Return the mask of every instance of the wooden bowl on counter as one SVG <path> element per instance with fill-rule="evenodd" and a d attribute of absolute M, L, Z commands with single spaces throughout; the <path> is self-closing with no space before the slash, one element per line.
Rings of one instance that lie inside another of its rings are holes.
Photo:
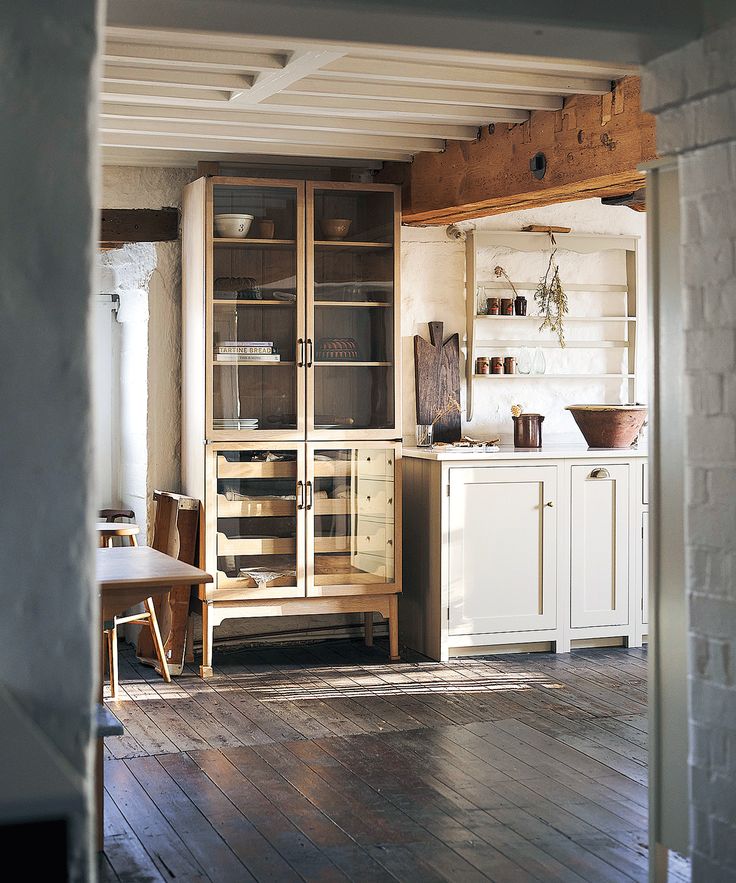
<path fill-rule="evenodd" d="M 567 406 L 566 410 L 570 411 L 590 448 L 628 448 L 635 444 L 647 417 L 648 409 L 643 405 L 588 405 Z"/>

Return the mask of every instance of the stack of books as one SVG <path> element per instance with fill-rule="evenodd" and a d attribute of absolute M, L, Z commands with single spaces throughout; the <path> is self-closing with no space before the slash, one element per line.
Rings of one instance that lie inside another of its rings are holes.
<path fill-rule="evenodd" d="M 224 341 L 215 346 L 215 360 L 219 362 L 259 362 L 274 363 L 280 361 L 280 354 L 275 350 L 273 341 Z"/>

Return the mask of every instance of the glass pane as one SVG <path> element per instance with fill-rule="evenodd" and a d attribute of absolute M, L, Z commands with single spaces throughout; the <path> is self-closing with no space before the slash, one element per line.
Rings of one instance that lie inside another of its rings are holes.
<path fill-rule="evenodd" d="M 293 450 L 264 450 L 217 451 L 217 523 L 218 587 L 238 587 L 258 589 L 281 587 L 296 588 L 297 556 L 297 452 Z"/>
<path fill-rule="evenodd" d="M 286 188 L 218 186 L 214 186 L 213 276 L 213 429 L 257 430 L 295 429 L 297 422 L 296 375 L 295 357 L 297 321 L 296 191 Z"/>
<path fill-rule="evenodd" d="M 381 429 L 393 427 L 395 421 L 394 382 L 394 294 L 393 193 L 357 191 L 319 191 L 315 193 L 314 318 L 315 350 L 315 428 Z M 347 232 L 341 238 L 336 230 L 330 235 L 330 221 L 351 221 Z"/>
<path fill-rule="evenodd" d="M 361 447 L 336 450 L 316 450 L 314 456 L 314 581 L 316 586 L 391 582 L 394 578 L 394 449 Z"/>

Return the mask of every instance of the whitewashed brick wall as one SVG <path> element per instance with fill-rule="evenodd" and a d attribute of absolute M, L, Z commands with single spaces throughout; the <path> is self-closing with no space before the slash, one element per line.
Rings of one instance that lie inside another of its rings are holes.
<path fill-rule="evenodd" d="M 660 154 L 679 154 L 682 221 L 682 270 L 685 319 L 687 448 L 686 519 L 689 623 L 691 828 L 694 883 L 736 881 L 736 23 L 652 63 L 644 73 L 643 106 L 657 115 L 657 140 Z"/>

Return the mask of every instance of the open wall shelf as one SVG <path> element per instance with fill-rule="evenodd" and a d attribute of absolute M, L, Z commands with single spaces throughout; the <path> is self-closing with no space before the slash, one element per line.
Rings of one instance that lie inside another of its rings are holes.
<path fill-rule="evenodd" d="M 479 255 L 492 249 L 542 253 L 550 251 L 550 239 L 546 233 L 471 231 L 467 236 L 466 253 L 467 358 L 466 362 L 467 404 L 467 419 L 471 421 L 473 412 L 473 388 L 475 380 L 512 380 L 603 381 L 608 389 L 611 381 L 619 381 L 621 388 L 613 403 L 625 401 L 637 401 L 637 283 L 638 237 L 589 234 L 555 234 L 556 247 L 560 253 L 592 254 L 609 251 L 624 252 L 626 282 L 613 283 L 589 282 L 566 282 L 562 268 L 563 288 L 577 300 L 577 315 L 565 316 L 566 347 L 562 349 L 553 333 L 536 331 L 543 319 L 532 313 L 537 308 L 531 295 L 539 286 L 536 280 L 512 278 L 513 285 L 520 294 L 527 294 L 529 314 L 524 316 L 490 315 L 479 314 L 479 288 L 485 296 L 513 297 L 514 293 L 507 281 L 489 277 L 489 270 L 479 270 L 483 263 Z M 475 374 L 477 355 L 497 356 L 514 355 L 522 348 L 578 352 L 590 350 L 592 365 L 590 372 L 556 370 L 541 374 Z M 618 351 L 621 357 L 621 371 L 607 371 L 601 361 L 602 355 L 594 360 L 593 353 L 608 350 L 613 358 Z"/>

